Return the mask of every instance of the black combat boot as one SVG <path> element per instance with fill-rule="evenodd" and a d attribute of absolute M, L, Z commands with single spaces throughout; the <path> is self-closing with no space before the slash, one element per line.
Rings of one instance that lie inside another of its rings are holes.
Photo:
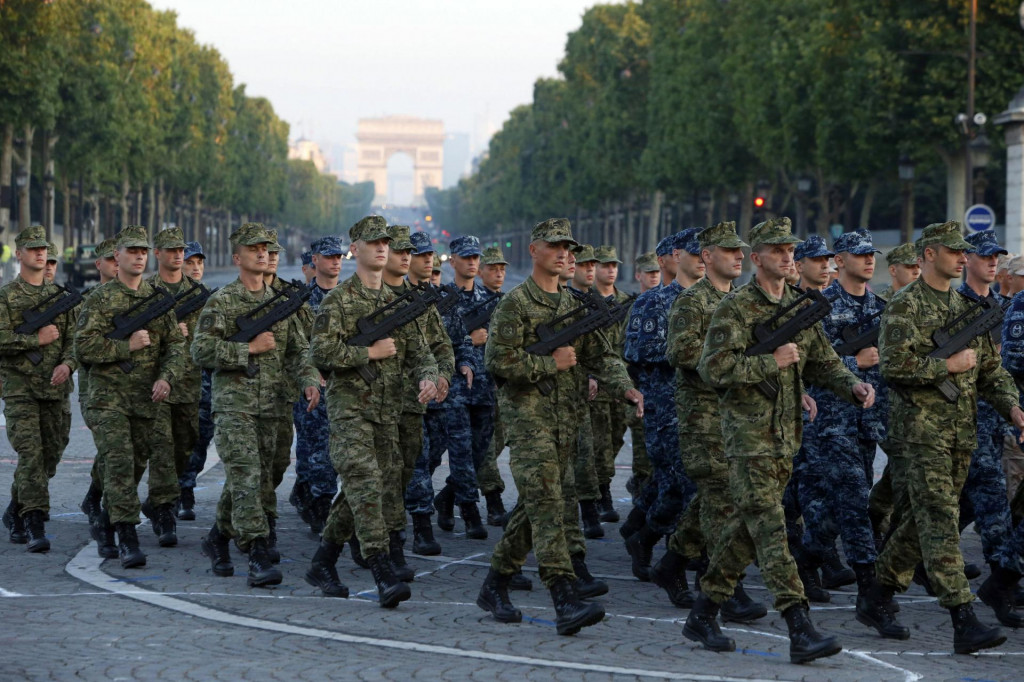
<path fill-rule="evenodd" d="M 173 503 L 167 503 L 156 507 L 156 514 L 157 522 L 153 526 L 159 525 L 160 531 L 158 538 L 158 544 L 162 547 L 172 547 L 177 545 L 178 541 L 176 533 L 176 519 Z"/>
<path fill-rule="evenodd" d="M 839 556 L 837 549 L 833 546 L 832 548 L 825 552 L 821 568 L 822 584 L 827 589 L 835 589 L 856 583 L 856 576 L 853 570 L 845 566 Z"/>
<path fill-rule="evenodd" d="M 597 502 L 592 500 L 580 500 L 579 503 L 584 538 L 591 539 L 603 538 L 605 534 L 600 522 Z"/>
<path fill-rule="evenodd" d="M 333 500 L 332 496 L 324 495 L 312 499 L 312 503 L 309 512 L 310 518 L 309 524 L 312 534 L 321 535 L 326 524 L 331 508 Z"/>
<path fill-rule="evenodd" d="M 581 553 L 570 556 L 576 579 L 573 584 L 577 593 L 581 599 L 587 599 L 607 594 L 609 590 L 608 584 L 605 582 L 596 578 L 590 573 L 585 561 L 585 555 Z"/>
<path fill-rule="evenodd" d="M 189 487 L 187 488 L 181 488 L 178 504 L 177 517 L 181 520 L 195 520 L 196 516 L 194 509 L 195 503 L 194 488 Z"/>
<path fill-rule="evenodd" d="M 660 560 L 652 566 L 649 572 L 650 580 L 666 591 L 671 602 L 675 606 L 681 608 L 693 608 L 695 596 L 689 587 L 685 572 L 687 561 L 685 557 L 671 550 L 667 550 Z"/>
<path fill-rule="evenodd" d="M 646 514 L 635 506 L 631 508 L 625 522 L 619 527 L 619 532 L 623 539 L 627 540 L 635 533 L 646 524 Z"/>
<path fill-rule="evenodd" d="M 233 577 L 234 569 L 230 556 L 229 538 L 221 533 L 215 522 L 207 536 L 202 539 L 201 546 L 202 554 L 211 559 L 211 569 L 214 574 L 221 577 Z"/>
<path fill-rule="evenodd" d="M 28 540 L 23 521 L 20 514 L 20 505 L 18 505 L 12 500 L 3 515 L 2 520 L 4 526 L 8 529 L 10 542 L 16 544 L 26 544 Z"/>
<path fill-rule="evenodd" d="M 949 608 L 954 629 L 954 651 L 958 654 L 969 654 L 983 649 L 992 648 L 1002 645 L 1006 640 L 1005 635 L 999 627 L 988 627 L 978 622 L 970 602 Z"/>
<path fill-rule="evenodd" d="M 312 519 L 310 511 L 312 503 L 312 499 L 309 493 L 308 485 L 303 481 L 297 479 L 289 496 L 289 503 L 293 505 L 303 522 L 310 524 Z"/>
<path fill-rule="evenodd" d="M 836 637 L 818 633 L 811 622 L 807 606 L 799 603 L 786 609 L 783 614 L 788 626 L 790 642 L 790 658 L 792 663 L 805 663 L 820 658 L 834 655 L 841 652 L 842 647 Z"/>
<path fill-rule="evenodd" d="M 98 520 L 101 510 L 102 490 L 92 482 L 80 506 L 81 510 L 89 520 L 90 524 L 94 524 Z"/>
<path fill-rule="evenodd" d="M 378 590 L 379 603 L 382 608 L 394 608 L 401 602 L 411 598 L 411 590 L 407 584 L 398 580 L 392 571 L 390 560 L 387 553 L 381 553 L 366 557 Z"/>
<path fill-rule="evenodd" d="M 893 598 L 894 590 L 878 582 L 876 578 L 873 564 L 854 564 L 853 569 L 857 577 L 858 593 L 856 604 L 856 619 L 862 624 L 875 628 L 883 638 L 902 640 L 909 639 L 910 630 L 899 623 L 889 605 Z"/>
<path fill-rule="evenodd" d="M 44 519 L 46 514 L 41 510 L 34 510 L 24 514 L 22 518 L 26 531 L 28 542 L 27 547 L 27 551 L 31 553 L 41 553 L 49 551 L 50 547 L 50 542 L 45 535 Z"/>
<path fill-rule="evenodd" d="M 435 496 L 433 504 L 438 514 L 437 524 L 440 529 L 449 532 L 454 531 L 454 491 L 450 485 L 446 484 L 439 493 Z"/>
<path fill-rule="evenodd" d="M 609 483 L 599 487 L 601 496 L 598 505 L 600 513 L 600 520 L 603 522 L 618 522 L 620 519 L 619 513 L 615 510 L 613 500 L 611 496 Z"/>
<path fill-rule="evenodd" d="M 642 582 L 650 582 L 650 571 L 653 549 L 660 539 L 662 535 L 652 529 L 645 523 L 640 529 L 626 540 L 626 548 L 632 559 L 632 574 Z"/>
<path fill-rule="evenodd" d="M 551 587 L 550 592 L 557 616 L 556 621 L 556 630 L 559 635 L 574 635 L 584 627 L 590 626 L 600 622 L 604 618 L 605 610 L 602 604 L 594 602 L 582 604 L 573 583 L 565 577 L 559 577 Z"/>
<path fill-rule="evenodd" d="M 964 575 L 968 580 L 972 580 L 977 578 L 981 576 L 981 570 L 978 565 L 972 562 L 969 562 L 964 564 Z"/>
<path fill-rule="evenodd" d="M 736 646 L 734 640 L 723 635 L 717 621 L 719 606 L 701 591 L 697 596 L 693 606 L 687 618 L 682 632 L 684 636 L 692 641 L 701 642 L 706 649 L 718 652 L 730 652 L 735 650 Z"/>
<path fill-rule="evenodd" d="M 754 601 L 745 591 L 742 582 L 737 582 L 733 596 L 722 604 L 720 608 L 722 622 L 750 623 L 767 616 L 767 609 L 762 603 Z"/>
<path fill-rule="evenodd" d="M 522 612 L 512 604 L 508 592 L 511 575 L 502 575 L 490 569 L 479 592 L 476 603 L 482 609 L 490 612 L 498 623 L 518 623 L 522 621 Z"/>
<path fill-rule="evenodd" d="M 113 525 L 110 521 L 108 512 L 104 509 L 102 509 L 97 523 L 94 527 L 96 531 L 95 539 L 97 543 L 98 556 L 105 559 L 109 559 L 118 558 L 119 552 L 115 535 L 115 530 Z"/>
<path fill-rule="evenodd" d="M 276 517 L 269 513 L 266 513 L 266 522 L 268 527 L 267 546 L 268 555 L 273 564 L 279 564 L 281 560 L 281 556 L 277 546 Z"/>
<path fill-rule="evenodd" d="M 500 527 L 504 525 L 508 513 L 504 507 L 501 492 L 497 491 L 492 491 L 485 494 L 485 498 L 487 511 L 487 524 L 496 527 Z"/>
<path fill-rule="evenodd" d="M 831 594 L 822 587 L 820 575 L 817 568 L 811 564 L 802 562 L 797 560 L 798 574 L 803 584 L 805 594 L 809 601 L 817 603 L 829 603 L 831 600 Z"/>
<path fill-rule="evenodd" d="M 320 589 L 323 595 L 328 597 L 349 598 L 349 588 L 341 583 L 336 568 L 336 564 L 343 547 L 326 540 L 321 540 L 317 550 L 312 559 L 310 567 L 305 574 L 305 580 L 311 585 Z"/>
<path fill-rule="evenodd" d="M 397 579 L 403 582 L 413 582 L 416 574 L 408 564 L 404 555 L 404 542 L 399 531 L 390 531 L 389 536 L 389 556 L 393 573 Z"/>
<path fill-rule="evenodd" d="M 998 621 L 1003 625 L 1014 628 L 1024 627 L 1024 617 L 1016 610 L 1013 595 L 1021 577 L 1019 573 L 1003 568 L 996 563 L 991 562 L 991 575 L 982 584 L 977 592 L 978 599 L 993 609 Z"/>
<path fill-rule="evenodd" d="M 415 554 L 426 556 L 431 556 L 440 555 L 442 551 L 442 547 L 434 538 L 430 514 L 422 513 L 412 514 L 414 536 L 412 550 Z"/>
<path fill-rule="evenodd" d="M 114 524 L 118 540 L 118 549 L 122 568 L 131 568 L 142 567 L 146 565 L 146 555 L 140 550 L 135 524 L 130 522 L 120 522 Z"/>
<path fill-rule="evenodd" d="M 250 587 L 260 587 L 277 585 L 282 582 L 283 577 L 279 569 L 275 567 L 271 561 L 267 550 L 268 544 L 266 538 L 260 537 L 251 541 L 248 551 L 249 558 L 248 563 L 248 573 L 247 582 Z"/>
<path fill-rule="evenodd" d="M 353 561 L 358 566 L 362 568 L 369 569 L 370 565 L 366 558 L 362 555 L 361 548 L 357 535 L 354 532 L 349 541 Z"/>
<path fill-rule="evenodd" d="M 533 585 L 532 580 L 524 575 L 521 569 L 510 577 L 508 587 L 509 589 L 517 591 L 532 591 Z"/>
<path fill-rule="evenodd" d="M 1024 607 L 1024 588 L 1019 583 L 1013 592 L 1012 597 L 1014 605 L 1018 607 Z"/>
<path fill-rule="evenodd" d="M 143 515 L 150 521 L 153 532 L 158 537 L 161 535 L 162 531 L 160 523 L 160 518 L 157 512 L 157 508 L 153 505 L 148 497 L 142 502 L 140 508 Z"/>
<path fill-rule="evenodd" d="M 467 538 L 480 540 L 488 538 L 488 532 L 483 524 L 476 502 L 460 504 L 460 512 L 465 525 Z"/>

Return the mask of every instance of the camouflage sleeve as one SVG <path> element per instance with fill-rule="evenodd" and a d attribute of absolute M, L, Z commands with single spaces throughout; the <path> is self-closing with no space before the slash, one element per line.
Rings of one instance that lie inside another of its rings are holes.
<path fill-rule="evenodd" d="M 336 295 L 330 299 L 326 298 L 321 304 L 316 317 L 310 339 L 310 355 L 313 366 L 323 371 L 361 367 L 370 364 L 368 347 L 350 346 L 343 339 L 345 327 L 345 312 L 339 297 Z"/>
<path fill-rule="evenodd" d="M 4 298 L 0 303 L 0 356 L 18 355 L 26 351 L 40 348 L 38 336 L 34 334 L 17 334 L 14 330 L 8 299 Z"/>
<path fill-rule="evenodd" d="M 311 333 L 315 317 L 315 313 L 307 300 L 297 312 L 295 316 L 297 318 L 299 325 L 303 332 L 308 341 L 308 339 Z"/>
<path fill-rule="evenodd" d="M 444 326 L 452 345 L 455 367 L 468 366 L 476 375 L 486 368 L 476 366 L 474 359 L 473 347 L 462 317 L 456 309 L 441 317 L 443 318 Z"/>
<path fill-rule="evenodd" d="M 429 344 L 419 324 L 407 324 L 399 330 L 406 336 L 406 351 L 408 364 L 413 369 L 418 381 L 428 380 L 436 384 L 438 380 L 438 366 Z"/>
<path fill-rule="evenodd" d="M 639 352 L 638 345 L 644 310 L 649 297 L 645 297 L 637 299 L 631 307 L 625 331 L 624 352 L 624 356 L 627 361 L 635 364 L 639 362 Z"/>
<path fill-rule="evenodd" d="M 1012 377 L 1001 365 L 999 355 L 989 334 L 983 334 L 980 338 L 981 342 L 978 354 L 978 375 L 977 384 L 979 396 L 992 405 L 1001 416 L 1008 420 L 1010 411 L 1013 407 L 1018 406 L 1018 394 Z"/>
<path fill-rule="evenodd" d="M 625 363 L 617 357 L 603 330 L 598 330 L 582 337 L 580 360 L 582 365 L 587 372 L 597 378 L 601 385 L 607 387 L 612 395 L 619 397 L 624 393 L 634 387 L 625 367 Z"/>
<path fill-rule="evenodd" d="M 88 365 L 118 362 L 130 359 L 129 340 L 118 340 L 106 339 L 105 334 L 113 328 L 111 321 L 112 312 L 107 309 L 107 302 L 104 296 L 96 294 L 85 300 L 78 318 L 74 344 L 74 353 L 80 362 Z"/>
<path fill-rule="evenodd" d="M 440 313 L 433 307 L 427 316 L 427 337 L 430 342 L 430 348 L 437 365 L 439 375 L 450 381 L 455 372 L 455 358 L 453 346 L 445 328 Z"/>
<path fill-rule="evenodd" d="M 226 340 L 227 320 L 220 298 L 215 295 L 208 300 L 201 313 L 194 338 L 190 350 L 193 361 L 199 366 L 207 369 L 240 370 L 247 367 L 249 359 L 249 347 L 247 342 L 234 342 Z"/>
<path fill-rule="evenodd" d="M 173 311 L 160 318 L 165 328 L 162 335 L 162 343 L 160 365 L 160 371 L 158 375 L 158 380 L 165 380 L 174 388 L 177 383 L 184 375 L 187 370 L 186 355 L 188 348 Z"/>
<path fill-rule="evenodd" d="M 755 385 L 766 379 L 777 377 L 780 372 L 772 354 L 745 356 L 746 343 L 750 332 L 750 326 L 736 304 L 735 299 L 726 298 L 717 308 L 711 320 L 697 369 L 703 380 L 713 387 L 720 388 L 743 385 Z"/>
<path fill-rule="evenodd" d="M 696 371 L 704 346 L 703 319 L 700 303 L 696 296 L 680 295 L 670 309 L 667 342 L 667 358 L 670 365 L 677 368 Z"/>
<path fill-rule="evenodd" d="M 286 350 L 284 354 L 284 365 L 286 376 L 295 378 L 297 383 L 304 389 L 308 387 L 320 387 L 320 375 L 316 368 L 310 363 L 309 344 L 305 331 L 306 319 L 298 314 L 291 316 L 288 320 L 288 340 Z"/>
<path fill-rule="evenodd" d="M 820 324 L 817 324 L 804 332 L 808 337 L 805 348 L 802 352 L 808 356 L 801 374 L 808 383 L 829 389 L 839 397 L 855 405 L 861 404 L 852 394 L 852 387 L 860 381 L 849 369 L 830 344 Z"/>
<path fill-rule="evenodd" d="M 59 364 L 65 364 L 73 374 L 78 369 L 79 364 L 74 351 L 74 333 L 77 326 L 78 317 L 80 306 L 73 309 L 62 316 L 61 333 L 60 341 L 62 346 L 61 358 Z"/>
<path fill-rule="evenodd" d="M 526 323 L 528 317 L 518 301 L 507 294 L 498 304 L 492 316 L 489 335 L 485 347 L 484 359 L 487 371 L 508 381 L 523 384 L 535 383 L 544 378 L 554 379 L 558 373 L 553 356 L 534 355 L 525 351 Z"/>
<path fill-rule="evenodd" d="M 915 325 L 916 309 L 910 297 L 897 295 L 882 314 L 879 336 L 880 372 L 886 381 L 893 384 L 918 385 L 937 385 L 949 377 L 945 360 L 927 357 L 927 353 L 930 349 L 930 342 L 921 338 Z"/>

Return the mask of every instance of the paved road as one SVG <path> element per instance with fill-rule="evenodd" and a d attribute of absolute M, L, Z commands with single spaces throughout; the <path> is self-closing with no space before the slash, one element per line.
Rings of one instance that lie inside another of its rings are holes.
<path fill-rule="evenodd" d="M 1024 654 L 1024 633 L 1011 632 L 1007 645 L 981 656 L 952 656 L 948 614 L 916 587 L 902 597 L 902 619 L 913 631 L 907 642 L 882 641 L 853 619 L 853 589 L 835 590 L 831 606 L 814 608 L 815 622 L 824 630 L 840 634 L 846 649 L 841 655 L 803 667 L 788 663 L 785 623 L 776 611 L 754 626 L 724 628 L 741 647 L 734 655 L 705 652 L 680 636 L 685 612 L 671 606 L 659 588 L 633 580 L 615 524 L 606 524 L 607 539 L 589 542 L 589 563 L 593 572 L 611 582 L 605 621 L 569 639 L 556 636 L 550 599 L 540 587 L 532 557 L 526 568 L 537 584 L 533 593 L 512 593 L 527 618 L 519 625 L 498 625 L 473 603 L 498 532 L 485 541 L 466 540 L 459 521 L 455 533 L 438 533 L 445 555 L 410 560 L 418 572 L 411 599 L 392 612 L 378 608 L 370 572 L 356 568 L 345 553 L 338 570 L 354 594 L 349 600 L 324 600 L 301 577 L 318 543 L 285 500 L 293 480 L 291 471 L 281 487 L 279 530 L 284 581 L 277 589 L 251 589 L 246 586 L 244 557 L 235 551 L 236 577 L 216 578 L 199 551 L 200 538 L 209 527 L 224 478 L 222 467 L 215 463 L 201 476 L 197 496 L 198 521 L 180 523 L 178 548 L 160 549 L 147 524 L 139 528 L 148 563 L 144 569 L 123 571 L 117 561 L 99 562 L 78 505 L 87 487 L 94 447 L 75 404 L 72 439 L 52 485 L 51 553 L 29 556 L 23 546 L 0 542 L 0 680 L 97 680 L 120 679 L 229 680 L 416 679 L 603 680 L 636 678 L 825 680 L 1020 680 Z M 620 455 L 613 490 L 623 513 L 628 503 L 624 487 L 631 455 L 628 443 Z M 0 490 L 8 489 L 16 462 L 5 437 L 0 439 Z M 968 558 L 981 563 L 979 537 L 970 529 L 963 541 Z M 516 492 L 508 473 L 507 451 L 499 462 L 508 483 L 505 505 L 512 506 Z M 754 568 L 747 582 L 755 596 L 768 599 Z M 985 621 L 994 622 L 989 610 L 979 603 L 978 611 Z M 447 476 L 447 461 L 437 472 L 437 482 Z"/>

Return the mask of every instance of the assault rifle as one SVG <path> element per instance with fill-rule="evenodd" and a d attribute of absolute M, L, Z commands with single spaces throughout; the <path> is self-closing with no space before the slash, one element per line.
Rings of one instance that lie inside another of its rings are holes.
<path fill-rule="evenodd" d="M 472 332 L 487 326 L 499 301 L 504 294 L 498 291 L 495 295 L 479 303 L 464 314 L 463 319 L 467 332 Z"/>
<path fill-rule="evenodd" d="M 757 341 L 744 352 L 747 357 L 773 353 L 777 348 L 790 342 L 802 331 L 811 327 L 828 315 L 831 310 L 831 304 L 818 289 L 808 289 L 794 301 L 780 310 L 769 319 L 755 326 L 754 335 Z M 770 399 L 774 400 L 781 388 L 769 378 L 758 383 L 758 388 Z M 788 313 L 796 307 L 801 307 L 794 315 L 774 329 L 772 327 Z M 810 305 L 802 305 L 809 301 Z"/>
<path fill-rule="evenodd" d="M 864 349 L 873 346 L 877 346 L 880 324 L 870 324 L 884 312 L 884 304 L 882 309 L 864 319 L 850 324 L 843 328 L 840 333 L 843 342 L 834 348 L 836 353 L 841 356 L 855 355 Z"/>
<path fill-rule="evenodd" d="M 227 338 L 228 341 L 249 343 L 261 333 L 269 330 L 275 324 L 287 318 L 299 310 L 311 294 L 311 290 L 298 281 L 278 280 L 282 285 L 280 289 L 270 288 L 275 292 L 272 297 L 246 313 L 235 318 L 238 331 Z M 259 367 L 251 356 L 246 369 L 247 376 L 251 378 L 258 374 Z M 267 311 L 260 315 L 263 310 Z"/>
<path fill-rule="evenodd" d="M 597 299 L 602 299 L 608 305 L 613 307 L 615 315 L 609 318 L 608 327 L 625 319 L 628 314 L 630 307 L 637 298 L 638 294 L 630 294 L 626 300 L 620 304 L 615 303 L 614 295 L 610 295 L 606 297 L 601 297 L 594 288 L 587 292 L 583 292 L 571 287 L 567 287 L 568 292 L 582 303 L 586 304 L 591 307 L 595 307 L 593 301 Z"/>
<path fill-rule="evenodd" d="M 538 324 L 534 331 L 540 340 L 524 348 L 527 352 L 536 355 L 550 355 L 558 348 L 571 344 L 583 335 L 606 327 L 613 323 L 624 314 L 621 310 L 624 306 L 596 295 L 582 294 L 585 298 L 576 297 L 584 302 L 578 307 L 548 322 Z M 554 389 L 555 385 L 551 378 L 543 378 L 537 382 L 537 386 L 542 395 L 548 396 Z M 555 331 L 555 326 L 581 314 L 584 315 Z"/>
<path fill-rule="evenodd" d="M 40 329 L 52 323 L 59 315 L 69 312 L 83 300 L 81 294 L 73 288 L 58 286 L 58 291 L 23 312 L 23 322 L 14 328 L 15 333 L 26 335 L 34 334 Z M 30 350 L 26 352 L 26 356 L 33 365 L 38 365 L 42 360 L 42 352 L 37 350 Z M 54 302 L 44 309 L 47 303 L 55 299 L 59 299 Z"/>
<path fill-rule="evenodd" d="M 187 290 L 175 296 L 175 315 L 178 322 L 182 321 L 191 314 L 203 307 L 214 291 L 209 289 L 199 282 L 197 282 Z M 185 301 L 188 296 L 198 290 L 199 293 Z"/>
<path fill-rule="evenodd" d="M 454 284 L 447 284 L 439 287 L 433 287 L 438 291 L 440 298 L 435 302 L 435 306 L 440 314 L 444 315 L 448 313 L 457 306 L 459 299 L 460 288 Z"/>
<path fill-rule="evenodd" d="M 1002 323 L 1004 311 L 992 296 L 978 298 L 968 309 L 945 326 L 935 331 L 931 337 L 936 348 L 927 355 L 932 358 L 946 359 L 966 348 L 974 338 L 990 332 Z M 956 403 L 960 394 L 960 390 L 951 379 L 946 379 L 938 388 L 949 403 Z M 969 322 L 957 331 L 952 331 L 969 317 Z"/>
<path fill-rule="evenodd" d="M 124 312 L 113 316 L 114 329 L 106 334 L 105 338 L 113 340 L 126 340 L 135 332 L 142 329 L 152 321 L 173 310 L 176 299 L 164 288 L 154 285 L 152 294 L 143 299 Z M 122 360 L 117 363 L 124 373 L 130 373 L 134 368 L 134 364 L 129 360 Z"/>
<path fill-rule="evenodd" d="M 390 337 L 394 331 L 411 322 L 426 312 L 431 306 L 441 300 L 440 290 L 422 281 L 388 304 L 360 318 L 356 323 L 357 333 L 345 341 L 348 346 L 368 347 L 379 340 Z M 368 385 L 377 379 L 377 373 L 369 364 L 355 368 Z"/>

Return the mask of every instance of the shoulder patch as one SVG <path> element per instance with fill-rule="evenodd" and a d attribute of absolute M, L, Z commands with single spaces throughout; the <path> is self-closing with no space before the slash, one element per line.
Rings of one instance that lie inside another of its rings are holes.
<path fill-rule="evenodd" d="M 643 331 L 646 333 L 653 333 L 656 327 L 656 322 L 653 318 L 649 318 L 643 321 Z"/>
<path fill-rule="evenodd" d="M 720 346 L 724 344 L 728 336 L 726 330 L 719 327 L 710 332 L 709 339 L 712 346 Z"/>
<path fill-rule="evenodd" d="M 213 327 L 215 323 L 214 319 L 212 315 L 206 315 L 201 318 L 199 327 L 201 331 L 208 331 Z"/>
<path fill-rule="evenodd" d="M 79 316 L 77 322 L 77 326 L 80 330 L 86 326 L 89 314 L 88 311 L 82 311 Z"/>
<path fill-rule="evenodd" d="M 1024 335 L 1024 323 L 1018 321 L 1010 325 L 1008 332 L 1009 337 L 1015 339 L 1021 339 Z"/>
<path fill-rule="evenodd" d="M 499 327 L 498 332 L 498 336 L 504 340 L 509 341 L 515 340 L 515 326 L 510 322 L 504 322 Z"/>
<path fill-rule="evenodd" d="M 315 332 L 323 332 L 327 330 L 329 326 L 329 319 L 328 315 L 324 314 L 318 314 L 315 319 L 313 330 Z"/>

